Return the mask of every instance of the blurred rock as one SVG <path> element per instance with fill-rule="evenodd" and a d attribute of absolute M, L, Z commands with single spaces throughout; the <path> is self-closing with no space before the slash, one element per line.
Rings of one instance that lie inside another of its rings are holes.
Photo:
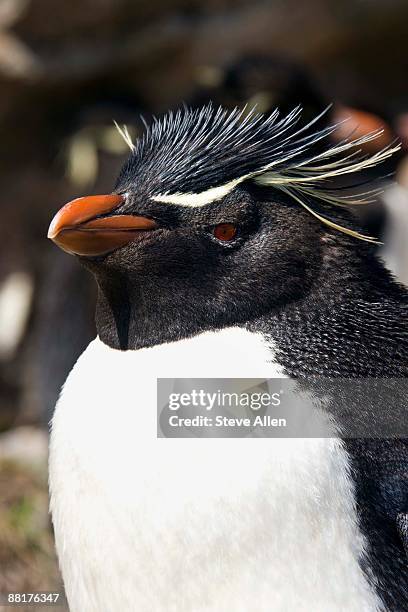
<path fill-rule="evenodd" d="M 40 470 L 44 472 L 46 468 L 48 455 L 48 435 L 42 428 L 26 426 L 24 427 L 18 427 L 11 430 L 0 435 L 0 462 L 5 461 L 11 461 L 30 468 Z"/>
<path fill-rule="evenodd" d="M 8 275 L 4 281 L 0 285 L 0 319 L 2 323 L 0 330 L 0 361 L 2 361 L 13 358 L 25 334 L 28 317 L 31 310 L 31 304 L 33 292 L 33 282 L 31 277 L 27 273 L 19 272 L 15 272 Z"/>

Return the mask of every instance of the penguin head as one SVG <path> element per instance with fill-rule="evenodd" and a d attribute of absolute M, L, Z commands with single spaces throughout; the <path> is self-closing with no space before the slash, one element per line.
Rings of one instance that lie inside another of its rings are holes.
<path fill-rule="evenodd" d="M 266 117 L 252 112 L 215 110 L 210 106 L 200 110 L 184 109 L 154 122 L 139 141 L 133 144 L 123 131 L 132 152 L 121 171 L 113 194 L 76 199 L 62 208 L 51 223 L 49 237 L 65 250 L 78 256 L 96 276 L 99 286 L 107 292 L 120 284 L 128 287 L 142 312 L 166 325 L 202 329 L 244 322 L 300 297 L 317 278 L 325 239 L 374 241 L 320 213 L 320 209 L 342 207 L 350 196 L 328 189 L 325 181 L 339 175 L 353 172 L 392 154 L 392 146 L 383 151 L 378 159 L 357 158 L 348 152 L 363 140 L 347 141 L 316 150 L 316 146 L 335 130 L 335 126 L 316 131 L 311 129 L 319 117 L 304 127 L 299 124 L 301 109 L 297 108 L 282 119 L 277 111 Z M 346 150 L 348 155 L 337 159 Z"/>

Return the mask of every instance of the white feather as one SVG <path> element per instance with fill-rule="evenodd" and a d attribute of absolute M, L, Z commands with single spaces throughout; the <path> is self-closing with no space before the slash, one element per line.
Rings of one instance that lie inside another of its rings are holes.
<path fill-rule="evenodd" d="M 123 127 L 120 127 L 118 123 L 114 120 L 114 124 L 118 132 L 131 151 L 135 151 L 135 146 L 129 133 L 128 129 L 126 125 L 123 125 Z"/>
<path fill-rule="evenodd" d="M 272 612 L 373 612 L 381 610 L 381 605 L 359 566 L 366 545 L 357 525 L 353 487 L 349 477 L 348 458 L 339 439 L 158 439 L 156 435 L 156 377 L 282 377 L 282 369 L 271 361 L 272 353 L 262 336 L 235 327 L 221 332 L 209 332 L 183 341 L 135 351 L 122 352 L 110 349 L 99 340 L 92 342 L 68 377 L 53 420 L 50 454 L 51 505 L 58 553 L 71 612 L 251 612 Z"/>
<path fill-rule="evenodd" d="M 185 193 L 163 194 L 152 196 L 152 200 L 163 203 L 181 206 L 196 207 L 200 207 L 214 202 L 220 200 L 230 193 L 235 187 L 248 178 L 249 175 L 245 175 L 220 186 L 211 188 L 199 193 Z"/>

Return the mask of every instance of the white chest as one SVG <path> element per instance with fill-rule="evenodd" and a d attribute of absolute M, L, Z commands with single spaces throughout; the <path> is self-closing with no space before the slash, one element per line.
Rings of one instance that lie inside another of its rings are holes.
<path fill-rule="evenodd" d="M 217 333 L 207 333 L 186 341 L 143 350 L 121 353 L 110 349 L 97 340 L 87 348 L 68 379 L 54 416 L 50 455 L 51 504 L 59 559 L 72 612 L 229 612 L 344 611 L 372 611 L 381 609 L 359 566 L 365 543 L 357 528 L 352 487 L 347 475 L 347 457 L 338 439 L 156 439 L 156 377 L 274 377 L 282 375 L 261 337 L 236 328 Z"/>

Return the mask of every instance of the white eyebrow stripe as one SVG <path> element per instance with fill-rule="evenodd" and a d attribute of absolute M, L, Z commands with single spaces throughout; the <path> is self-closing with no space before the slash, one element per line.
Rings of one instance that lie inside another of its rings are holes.
<path fill-rule="evenodd" d="M 250 175 L 247 174 L 218 187 L 213 187 L 199 193 L 189 193 L 159 194 L 151 197 L 151 199 L 158 202 L 188 207 L 201 207 L 221 199 L 231 192 L 235 187 L 249 177 Z"/>

